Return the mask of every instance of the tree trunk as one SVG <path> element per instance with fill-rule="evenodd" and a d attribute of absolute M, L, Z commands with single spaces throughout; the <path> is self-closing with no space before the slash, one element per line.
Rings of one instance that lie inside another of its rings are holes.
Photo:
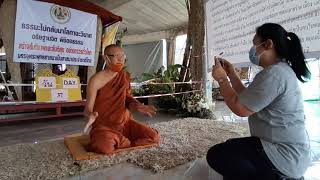
<path fill-rule="evenodd" d="M 191 0 L 190 3 L 190 13 L 191 15 L 189 21 L 191 32 L 191 47 L 192 45 L 191 53 L 190 64 L 192 80 L 197 81 L 198 81 L 202 80 L 203 70 L 203 56 L 204 48 L 203 50 L 204 40 L 204 11 L 203 0 Z"/>
<path fill-rule="evenodd" d="M 183 66 L 180 73 L 179 81 L 185 82 L 188 76 L 189 77 L 188 73 L 191 73 L 191 77 L 193 81 L 201 81 L 202 79 L 203 69 L 202 65 L 203 61 L 203 57 L 204 48 L 203 50 L 205 29 L 204 28 L 204 11 L 203 0 L 186 0 L 186 3 L 189 16 L 188 26 L 188 30 L 185 50 L 183 62 L 182 64 Z M 201 88 L 198 85 L 197 88 Z M 187 68 L 190 67 L 190 69 Z"/>

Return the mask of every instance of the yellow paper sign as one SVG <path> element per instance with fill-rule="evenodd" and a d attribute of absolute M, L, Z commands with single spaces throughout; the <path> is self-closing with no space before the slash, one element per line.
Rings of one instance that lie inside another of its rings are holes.
<path fill-rule="evenodd" d="M 36 87 L 36 101 L 39 102 L 48 102 L 71 101 L 75 101 L 82 100 L 81 93 L 81 88 L 80 81 L 79 77 L 75 75 L 72 71 L 68 70 L 64 74 L 59 76 L 55 74 L 49 69 L 46 69 L 40 72 L 39 72 L 35 78 L 37 86 Z"/>
<path fill-rule="evenodd" d="M 68 101 L 68 90 L 66 89 L 52 89 L 51 94 L 52 101 L 55 102 Z"/>
<path fill-rule="evenodd" d="M 62 75 L 58 76 L 57 77 L 57 82 L 58 86 L 56 87 L 63 89 L 67 89 L 68 91 L 68 101 L 73 101 L 82 100 L 81 93 L 80 78 L 73 73 L 72 71 L 68 70 Z"/>
<path fill-rule="evenodd" d="M 39 102 L 50 102 L 51 100 L 51 90 L 57 86 L 56 82 L 56 76 L 58 75 L 53 74 L 51 70 L 49 69 L 45 69 L 41 71 L 40 71 L 35 78 L 36 84 L 36 101 Z M 48 87 L 48 81 L 52 87 Z M 55 83 L 53 86 L 53 82 Z"/>

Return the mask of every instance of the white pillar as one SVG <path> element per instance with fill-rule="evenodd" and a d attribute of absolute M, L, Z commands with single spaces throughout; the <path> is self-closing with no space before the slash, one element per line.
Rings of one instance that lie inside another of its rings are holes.
<path fill-rule="evenodd" d="M 210 64 L 208 60 L 211 60 L 210 57 L 209 57 L 205 54 L 207 54 L 206 52 L 203 56 L 204 63 L 203 64 L 203 77 L 202 79 L 204 80 L 203 89 L 205 100 L 207 103 L 212 104 L 213 101 L 212 96 L 212 78 L 211 69 L 213 69 L 209 67 L 209 63 Z M 204 47 L 204 52 L 208 51 L 206 50 L 208 49 Z M 211 110 L 214 107 L 210 107 Z"/>
<path fill-rule="evenodd" d="M 203 71 L 204 87 L 203 85 L 205 95 L 205 99 L 208 104 L 213 106 L 209 107 L 212 111 L 214 109 L 214 105 L 212 97 L 212 84 L 213 80 L 212 75 L 212 67 L 209 67 L 213 64 L 211 62 L 213 57 L 209 57 L 211 56 L 208 51 L 207 44 L 208 44 L 207 40 L 207 36 L 208 30 L 207 32 L 206 18 L 204 23 L 205 29 L 205 37 L 204 46 L 204 52 L 205 52 L 203 56 L 204 61 L 203 66 Z M 204 12 L 206 15 L 206 2 L 204 5 Z"/>

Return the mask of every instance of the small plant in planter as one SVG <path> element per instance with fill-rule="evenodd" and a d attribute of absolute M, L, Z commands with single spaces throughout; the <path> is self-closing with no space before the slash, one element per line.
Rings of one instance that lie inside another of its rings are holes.
<path fill-rule="evenodd" d="M 159 68 L 158 70 L 153 73 L 144 73 L 142 77 L 142 81 L 147 82 L 145 81 L 156 83 L 169 83 L 178 82 L 180 73 L 179 73 L 181 66 L 182 65 L 177 64 L 175 65 L 169 65 L 165 71 L 163 67 Z M 179 111 L 181 108 L 181 100 L 182 96 L 180 95 L 174 95 L 176 96 L 171 96 L 157 97 L 155 100 L 155 104 L 161 109 L 167 111 Z M 146 85 L 142 85 L 141 92 L 145 93 L 145 95 L 156 94 L 162 94 L 173 93 L 177 92 L 177 87 L 173 84 L 148 84 Z M 191 87 L 188 83 L 186 86 L 190 86 L 191 89 Z"/>

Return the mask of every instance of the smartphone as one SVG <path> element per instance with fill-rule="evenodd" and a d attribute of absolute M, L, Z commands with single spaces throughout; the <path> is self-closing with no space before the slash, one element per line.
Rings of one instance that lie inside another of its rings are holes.
<path fill-rule="evenodd" d="M 215 57 L 221 58 L 219 61 L 222 67 L 224 67 L 224 62 L 222 58 L 223 52 L 222 52 L 217 56 Z"/>

